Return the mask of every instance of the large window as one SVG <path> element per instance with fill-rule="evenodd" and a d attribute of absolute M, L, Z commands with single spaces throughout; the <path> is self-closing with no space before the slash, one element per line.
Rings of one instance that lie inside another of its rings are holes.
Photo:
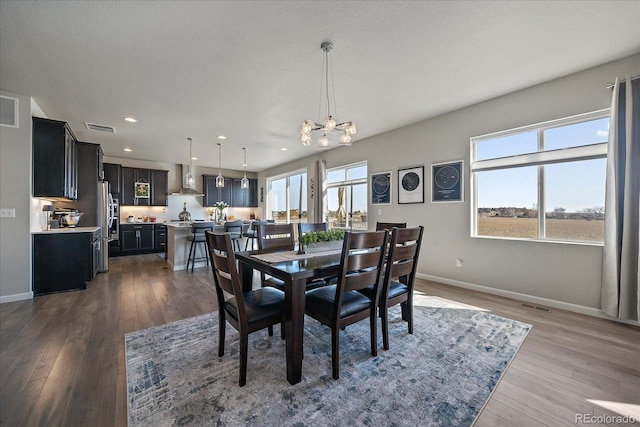
<path fill-rule="evenodd" d="M 472 236 L 580 242 L 602 242 L 604 234 L 604 215 L 605 179 L 609 117 L 608 109 L 596 112 L 479 137 L 471 138 L 471 172 L 473 193 L 472 208 Z"/>
<path fill-rule="evenodd" d="M 268 179 L 267 214 L 267 219 L 272 219 L 279 223 L 290 223 L 307 222 L 307 171 L 298 171 L 290 174 L 276 177 Z"/>
<path fill-rule="evenodd" d="M 367 164 L 365 162 L 327 170 L 327 192 L 328 206 L 326 207 L 329 226 L 332 228 L 339 228 L 367 230 Z"/>

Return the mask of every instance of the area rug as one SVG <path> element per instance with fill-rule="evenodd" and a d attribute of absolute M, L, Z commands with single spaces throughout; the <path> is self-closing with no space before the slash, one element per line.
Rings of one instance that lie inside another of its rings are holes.
<path fill-rule="evenodd" d="M 378 357 L 370 356 L 368 321 L 358 322 L 340 333 L 340 380 L 332 380 L 330 330 L 309 317 L 305 318 L 304 353 L 302 381 L 292 386 L 286 381 L 285 348 L 277 327 L 271 338 L 265 330 L 250 334 L 247 385 L 239 388 L 239 344 L 236 331 L 228 324 L 225 355 L 217 357 L 217 313 L 211 313 L 132 333 L 125 336 L 129 426 L 406 426 L 468 426 L 472 424 L 516 353 L 531 327 L 527 324 L 495 315 L 481 309 L 436 297 L 415 295 L 414 334 L 409 335 L 398 306 L 390 310 L 390 350 L 384 350 L 380 333 Z"/>

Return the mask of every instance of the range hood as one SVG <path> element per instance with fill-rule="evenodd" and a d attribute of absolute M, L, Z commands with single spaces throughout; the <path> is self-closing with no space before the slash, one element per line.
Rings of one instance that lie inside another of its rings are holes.
<path fill-rule="evenodd" d="M 190 195 L 198 197 L 204 197 L 204 194 L 190 187 L 186 181 L 185 176 L 189 166 L 188 164 L 183 164 L 181 169 L 182 183 L 182 188 L 172 194 L 185 195 Z"/>

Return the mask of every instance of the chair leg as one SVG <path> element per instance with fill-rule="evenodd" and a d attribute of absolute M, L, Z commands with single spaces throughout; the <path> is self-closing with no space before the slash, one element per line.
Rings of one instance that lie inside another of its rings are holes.
<path fill-rule="evenodd" d="M 285 333 L 285 321 L 284 317 L 283 317 L 280 323 L 281 327 L 281 339 L 285 340 L 284 339 L 286 338 Z"/>
<path fill-rule="evenodd" d="M 248 246 L 250 239 L 248 236 L 246 239 L 245 245 L 245 249 L 243 250 L 247 251 Z"/>
<path fill-rule="evenodd" d="M 273 326 L 269 325 L 267 329 L 268 329 L 268 334 L 269 336 L 273 336 Z"/>
<path fill-rule="evenodd" d="M 383 346 L 384 349 L 387 350 L 389 349 L 388 325 L 388 309 L 387 304 L 383 302 L 380 306 L 380 314 L 382 326 Z"/>
<path fill-rule="evenodd" d="M 332 327 L 332 376 L 334 380 L 339 380 L 339 335 L 340 333 L 337 327 Z"/>
<path fill-rule="evenodd" d="M 371 349 L 371 353 L 373 357 L 377 357 L 377 321 L 376 310 L 374 306 L 371 310 L 370 319 Z"/>
<path fill-rule="evenodd" d="M 205 259 L 207 267 L 209 266 L 209 257 L 207 251 L 207 246 L 205 241 L 204 245 Z"/>
<path fill-rule="evenodd" d="M 409 295 L 407 301 L 405 302 L 406 306 L 407 317 L 408 327 L 408 333 L 413 335 L 413 295 Z"/>
<path fill-rule="evenodd" d="M 224 310 L 225 309 L 219 308 L 219 327 L 218 350 L 218 356 L 221 357 L 224 355 L 225 337 L 225 330 L 226 322 Z"/>
<path fill-rule="evenodd" d="M 194 241 L 192 241 L 190 247 L 187 264 L 186 268 L 188 271 L 189 267 L 189 264 L 191 260 L 192 254 L 192 252 L 194 248 Z"/>
<path fill-rule="evenodd" d="M 246 384 L 247 362 L 248 356 L 248 334 L 244 333 L 240 333 L 241 337 L 240 338 L 240 371 L 239 386 L 242 387 Z"/>

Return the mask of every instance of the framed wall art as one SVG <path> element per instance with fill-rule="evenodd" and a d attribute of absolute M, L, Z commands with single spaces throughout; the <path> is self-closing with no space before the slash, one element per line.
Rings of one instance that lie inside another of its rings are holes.
<path fill-rule="evenodd" d="M 398 170 L 398 204 L 424 203 L 424 166 L 407 168 Z"/>
<path fill-rule="evenodd" d="M 463 193 L 463 160 L 458 161 L 432 164 L 432 202 L 461 202 L 464 200 Z"/>
<path fill-rule="evenodd" d="M 370 175 L 371 197 L 371 205 L 391 205 L 391 180 L 392 172 L 388 171 L 376 173 Z"/>
<path fill-rule="evenodd" d="M 135 185 L 134 192 L 135 198 L 149 198 L 150 196 L 150 184 L 146 182 L 136 182 Z"/>

